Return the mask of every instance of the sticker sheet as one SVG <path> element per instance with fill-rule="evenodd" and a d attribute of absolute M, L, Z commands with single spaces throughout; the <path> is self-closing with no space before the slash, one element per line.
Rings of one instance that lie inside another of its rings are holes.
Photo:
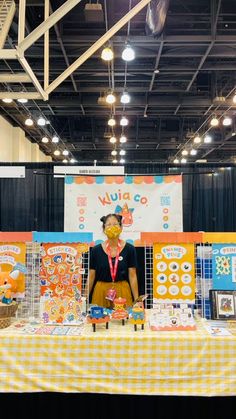
<path fill-rule="evenodd" d="M 88 249 L 87 245 L 81 244 L 68 244 L 42 244 L 42 263 L 40 272 L 41 290 L 40 308 L 41 318 L 44 323 L 57 324 L 76 324 L 81 322 L 83 312 L 84 300 L 81 295 L 82 283 L 82 277 L 84 273 L 83 262 L 83 255 Z"/>

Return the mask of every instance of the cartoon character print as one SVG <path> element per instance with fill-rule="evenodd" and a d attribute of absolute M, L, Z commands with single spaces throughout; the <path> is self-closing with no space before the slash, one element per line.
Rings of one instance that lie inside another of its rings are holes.
<path fill-rule="evenodd" d="M 134 208 L 129 208 L 127 203 L 126 203 L 122 206 L 124 207 L 120 207 L 119 205 L 116 206 L 115 213 L 121 215 L 122 217 L 122 223 L 123 227 L 131 227 L 129 226 L 133 225 L 133 216 L 132 214 L 134 210 Z"/>
<path fill-rule="evenodd" d="M 19 276 L 20 272 L 19 270 L 14 270 L 11 272 L 0 272 L 0 298 L 2 299 L 2 303 L 9 304 L 12 302 L 12 293 L 17 291 L 17 287 L 18 285 L 17 280 Z"/>
<path fill-rule="evenodd" d="M 57 264 L 64 262 L 63 261 L 62 255 L 58 254 L 60 255 L 55 255 L 53 258 L 53 262 Z"/>
<path fill-rule="evenodd" d="M 66 257 L 65 262 L 69 265 L 74 265 L 75 263 L 75 257 L 73 255 L 67 254 Z"/>

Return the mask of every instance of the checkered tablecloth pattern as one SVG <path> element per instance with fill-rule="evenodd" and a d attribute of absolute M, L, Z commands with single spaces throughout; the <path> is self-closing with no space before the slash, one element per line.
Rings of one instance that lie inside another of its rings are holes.
<path fill-rule="evenodd" d="M 12 330 L 0 330 L 0 392 L 38 392 L 42 391 L 107 393 L 118 394 L 162 395 L 221 396 L 236 395 L 236 336 L 216 337 L 210 336 L 199 323 L 196 332 L 164 332 L 150 331 L 147 324 L 144 331 L 139 329 L 135 333 L 133 325 L 129 324 L 124 325 L 117 323 L 109 323 L 109 329 L 105 330 L 105 325 L 98 325 L 95 334 L 90 323 L 86 326 L 82 336 L 54 336 L 17 334 Z"/>

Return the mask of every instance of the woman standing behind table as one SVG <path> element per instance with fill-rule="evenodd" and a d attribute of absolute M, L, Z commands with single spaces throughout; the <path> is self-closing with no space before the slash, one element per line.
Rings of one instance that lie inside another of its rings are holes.
<path fill-rule="evenodd" d="M 94 286 L 92 297 L 92 303 L 104 307 L 110 308 L 115 298 L 122 297 L 126 299 L 126 305 L 131 306 L 138 297 L 138 284 L 136 270 L 137 264 L 136 251 L 134 246 L 119 238 L 122 231 L 122 216 L 115 214 L 109 214 L 100 219 L 103 224 L 103 231 L 108 238 L 104 243 L 94 246 L 91 251 L 89 278 L 89 294 Z"/>

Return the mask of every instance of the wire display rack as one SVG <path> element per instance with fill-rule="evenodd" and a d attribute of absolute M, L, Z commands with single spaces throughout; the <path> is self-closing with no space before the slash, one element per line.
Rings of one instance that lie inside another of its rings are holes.
<path fill-rule="evenodd" d="M 153 246 L 151 245 L 149 246 L 145 246 L 144 248 L 145 262 L 145 294 L 147 294 L 147 298 L 145 302 L 145 306 L 148 310 L 149 309 L 153 308 Z"/>
<path fill-rule="evenodd" d="M 187 305 L 197 312 L 201 317 L 210 318 L 211 315 L 210 310 L 209 291 L 212 287 L 212 244 L 201 244 L 194 244 L 194 252 L 195 282 L 196 286 L 195 291 L 195 304 Z M 153 276 L 153 245 L 145 246 L 145 292 L 148 296 L 146 302 L 146 308 L 150 309 L 154 308 L 153 303 L 153 285 L 154 281 Z M 178 307 L 178 303 L 174 303 L 174 307 Z"/>
<path fill-rule="evenodd" d="M 210 302 L 209 295 L 209 290 L 212 289 L 212 244 L 198 244 L 196 247 L 196 308 L 198 312 L 201 317 L 209 319 L 211 318 Z"/>
<path fill-rule="evenodd" d="M 22 299 L 16 299 L 19 305 L 17 312 L 17 318 L 27 319 L 39 321 L 40 319 L 40 295 L 41 289 L 40 278 L 41 256 L 41 245 L 36 242 L 27 242 L 26 245 L 26 264 L 27 272 L 25 276 L 25 297 Z M 82 277 L 82 290 L 84 290 L 86 285 L 87 280 L 89 271 L 89 252 L 82 253 L 82 269 L 81 273 Z"/>
<path fill-rule="evenodd" d="M 17 312 L 17 318 L 31 318 L 38 319 L 40 315 L 40 282 L 39 273 L 41 260 L 40 253 L 40 244 L 35 242 L 27 242 L 26 245 L 26 264 L 27 272 L 25 276 L 25 295 L 24 299 L 17 299 L 19 306 Z"/>

